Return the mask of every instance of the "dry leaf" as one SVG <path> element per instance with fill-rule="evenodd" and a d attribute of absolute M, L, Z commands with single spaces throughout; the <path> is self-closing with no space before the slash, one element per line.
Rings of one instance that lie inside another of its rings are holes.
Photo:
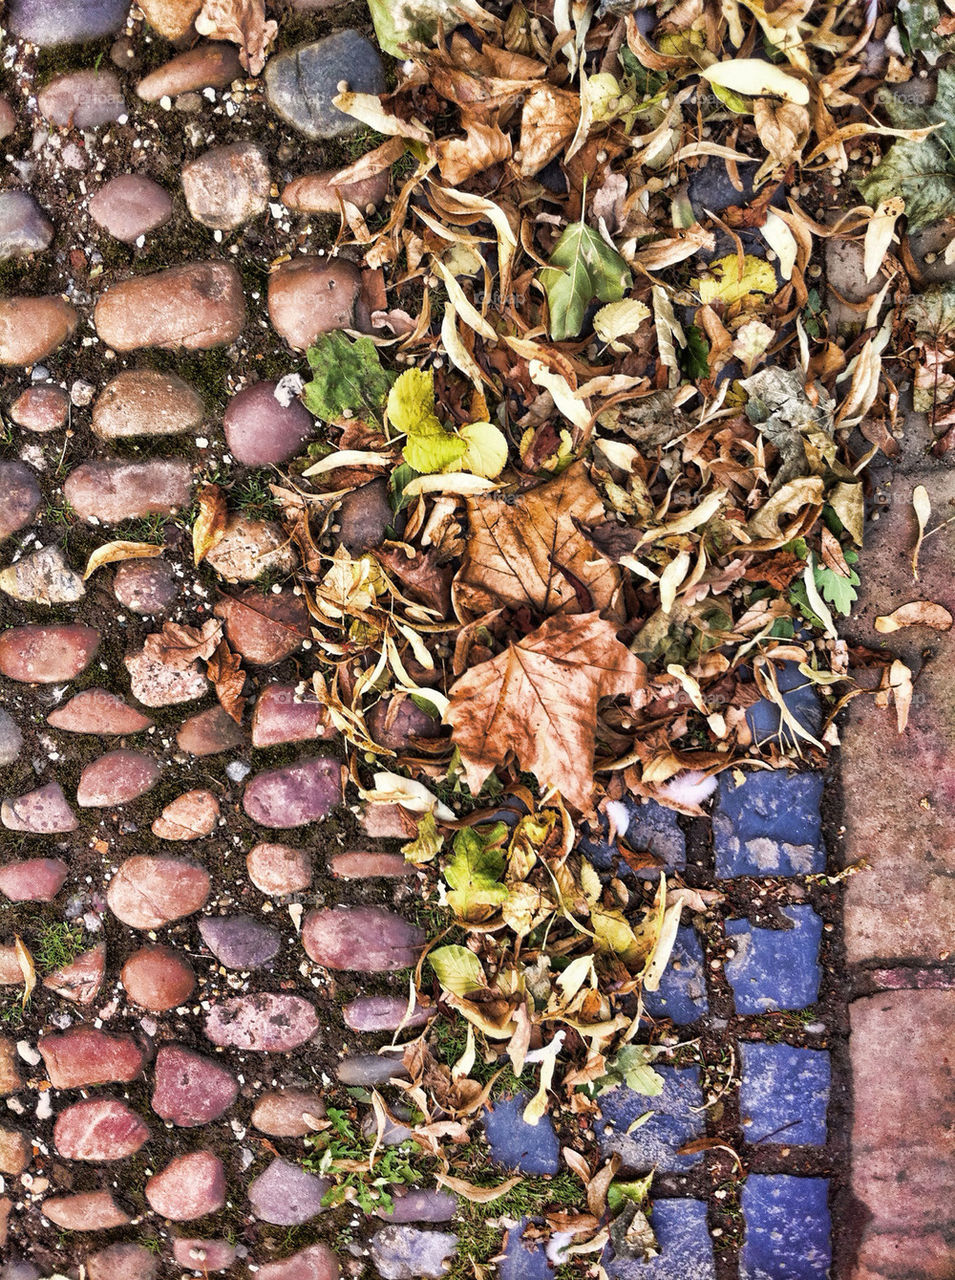
<path fill-rule="evenodd" d="M 439 139 L 430 149 L 437 159 L 442 179 L 453 186 L 460 184 L 494 164 L 509 159 L 511 154 L 511 140 L 498 126 L 477 121 L 466 123 L 466 138 Z"/>
<path fill-rule="evenodd" d="M 87 580 L 97 569 L 106 564 L 129 559 L 159 557 L 164 551 L 163 545 L 118 540 L 105 544 L 91 552 L 82 580 Z"/>
<path fill-rule="evenodd" d="M 518 154 L 521 174 L 526 177 L 535 175 L 560 153 L 576 131 L 580 114 L 580 99 L 577 93 L 561 90 L 546 84 L 536 88 L 528 95 L 523 107 Z"/>
<path fill-rule="evenodd" d="M 920 553 L 925 534 L 925 528 L 931 514 L 931 503 L 926 487 L 919 485 L 913 490 L 912 503 L 918 526 L 917 538 L 912 557 L 912 573 L 915 580 L 919 579 L 918 562 Z"/>
<path fill-rule="evenodd" d="M 922 600 L 902 605 L 890 614 L 877 617 L 874 624 L 876 631 L 886 635 L 908 626 L 921 625 L 939 631 L 947 631 L 952 628 L 953 616 L 948 609 L 938 603 Z"/>
<path fill-rule="evenodd" d="M 219 703 L 232 719 L 237 723 L 241 723 L 246 700 L 242 696 L 245 680 L 245 673 L 242 668 L 240 656 L 232 652 L 226 641 L 222 638 L 208 660 L 206 675 L 214 685 Z"/>
<path fill-rule="evenodd" d="M 33 958 L 30 951 L 19 936 L 15 935 L 14 941 L 16 958 L 22 974 L 24 986 L 24 991 L 21 1005 L 25 1008 L 36 985 L 36 972 Z"/>
<path fill-rule="evenodd" d="M 198 495 L 199 512 L 192 529 L 194 562 L 197 567 L 205 557 L 221 540 L 224 534 L 228 514 L 225 496 L 219 486 L 214 484 L 208 484 L 203 486 Z"/>
<path fill-rule="evenodd" d="M 147 636 L 144 646 L 144 653 L 155 661 L 177 670 L 186 670 L 196 659 L 209 659 L 219 643 L 222 630 L 221 625 L 216 619 L 207 619 L 200 628 L 169 621 L 165 623 L 161 632 Z"/>
<path fill-rule="evenodd" d="M 264 67 L 268 50 L 278 32 L 277 22 L 265 18 L 265 0 L 204 0 L 202 9 L 195 19 L 195 27 L 198 33 L 214 40 L 232 41 L 240 46 L 239 58 L 243 67 L 253 76 L 259 75 Z"/>
<path fill-rule="evenodd" d="M 476 795 L 494 768 L 513 757 L 520 768 L 534 773 L 543 787 L 556 786 L 571 805 L 584 812 L 591 807 L 598 702 L 600 698 L 632 693 L 646 682 L 644 665 L 617 640 L 614 625 L 591 613 L 573 617 L 554 617 L 496 657 L 472 668 L 452 686 L 447 716 L 471 791 Z"/>

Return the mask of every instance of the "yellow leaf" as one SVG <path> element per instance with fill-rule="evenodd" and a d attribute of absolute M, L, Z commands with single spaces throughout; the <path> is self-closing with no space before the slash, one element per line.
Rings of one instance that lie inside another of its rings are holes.
<path fill-rule="evenodd" d="M 476 422 L 462 426 L 458 435 L 467 442 L 467 450 L 461 462 L 462 466 L 471 473 L 491 480 L 499 475 L 506 465 L 508 456 L 508 447 L 506 438 L 499 428 L 488 422 Z"/>
<path fill-rule="evenodd" d="M 599 309 L 594 318 L 594 330 L 601 340 L 608 343 L 614 352 L 622 353 L 627 350 L 626 345 L 618 341 L 620 338 L 634 334 L 643 322 L 650 318 L 651 313 L 647 304 L 635 299 L 625 299 L 620 301 L 609 303 Z"/>
<path fill-rule="evenodd" d="M 773 64 L 760 58 L 733 59 L 715 64 L 701 72 L 702 77 L 714 85 L 719 85 L 748 96 L 759 96 L 772 95 L 803 106 L 810 102 L 809 88 L 804 82 L 785 72 Z"/>
<path fill-rule="evenodd" d="M 162 545 L 118 540 L 108 543 L 94 550 L 90 556 L 83 576 L 84 582 L 102 565 L 124 560 L 139 558 L 154 558 L 160 556 L 164 549 Z"/>
<path fill-rule="evenodd" d="M 434 417 L 435 397 L 433 374 L 421 369 L 411 368 L 401 374 L 390 389 L 387 401 L 387 413 L 389 424 L 397 433 L 412 434 L 420 431 L 422 423 Z"/>
<path fill-rule="evenodd" d="M 24 989 L 22 1000 L 22 1007 L 26 1006 L 36 985 L 36 971 L 31 953 L 20 937 L 16 934 L 14 940 L 16 958 L 23 977 Z"/>
<path fill-rule="evenodd" d="M 710 278 L 697 277 L 691 280 L 691 287 L 697 291 L 703 304 L 721 301 L 729 306 L 752 293 L 775 294 L 777 287 L 776 276 L 771 264 L 753 255 L 744 255 L 742 273 L 740 272 L 739 259 L 735 253 L 714 261 L 710 266 Z"/>
<path fill-rule="evenodd" d="M 223 537 L 228 514 L 225 497 L 218 485 L 208 484 L 203 486 L 198 495 L 199 512 L 192 530 L 194 557 L 194 562 L 197 566 Z"/>

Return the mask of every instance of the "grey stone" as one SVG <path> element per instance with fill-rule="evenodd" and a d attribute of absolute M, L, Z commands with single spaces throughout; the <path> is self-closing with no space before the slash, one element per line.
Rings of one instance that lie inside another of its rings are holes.
<path fill-rule="evenodd" d="M 393 1225 L 381 1229 L 370 1241 L 371 1257 L 383 1280 L 439 1280 L 446 1272 L 446 1261 L 455 1251 L 458 1241 L 454 1234 L 446 1232 L 429 1232 L 405 1225 Z"/>
<path fill-rule="evenodd" d="M 332 103 L 341 82 L 346 82 L 351 91 L 373 94 L 384 93 L 386 85 L 381 59 L 374 46 L 354 30 L 345 29 L 314 43 L 303 45 L 272 58 L 265 68 L 266 94 L 271 108 L 286 122 L 310 139 L 329 138 L 356 131 L 358 122 L 339 111 Z"/>
<path fill-rule="evenodd" d="M 0 541 L 17 532 L 32 522 L 42 501 L 40 491 L 32 471 L 22 463 L 15 461 L 0 461 L 0 491 L 3 495 L 3 502 L 0 506 Z"/>
<path fill-rule="evenodd" d="M 7 711 L 0 708 L 0 767 L 13 763 L 19 756 L 23 741 L 21 732 L 15 720 Z"/>
<path fill-rule="evenodd" d="M 182 184 L 189 212 L 194 220 L 214 229 L 231 230 L 263 213 L 267 208 L 270 189 L 270 177 L 266 152 L 255 143 L 241 142 L 214 147 L 186 164 L 182 171 Z"/>
<path fill-rule="evenodd" d="M 350 1056 L 342 1061 L 335 1071 L 342 1084 L 371 1086 L 387 1083 L 391 1078 L 404 1079 L 409 1075 L 399 1057 L 393 1054 L 364 1054 Z"/>
<path fill-rule="evenodd" d="M 277 1225 L 294 1226 L 308 1221 L 323 1211 L 322 1199 L 331 1185 L 328 1180 L 309 1173 L 297 1165 L 276 1157 L 267 1169 L 249 1184 L 248 1195 L 253 1214 L 257 1219 Z"/>
<path fill-rule="evenodd" d="M 0 260 L 17 258 L 44 251 L 50 245 L 54 230 L 53 225 L 30 194 L 17 190 L 7 190 L 0 193 Z"/>
<path fill-rule="evenodd" d="M 199 924 L 199 932 L 212 953 L 229 969 L 250 970 L 266 964 L 276 956 L 280 945 L 280 936 L 278 932 L 250 915 L 241 914 L 232 916 L 216 916 L 204 917 Z"/>
<path fill-rule="evenodd" d="M 41 47 L 80 43 L 98 39 L 115 32 L 123 25 L 129 8 L 127 0 L 60 0 L 54 5 L 47 0 L 9 0 L 7 11 L 7 23 L 14 34 Z"/>
<path fill-rule="evenodd" d="M 14 599 L 24 602 L 45 605 L 75 603 L 85 595 L 82 578 L 71 570 L 58 546 L 50 546 L 41 548 L 0 572 L 0 589 Z"/>

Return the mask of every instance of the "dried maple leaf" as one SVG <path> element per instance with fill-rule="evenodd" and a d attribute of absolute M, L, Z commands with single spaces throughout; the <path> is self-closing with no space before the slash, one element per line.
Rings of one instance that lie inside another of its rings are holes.
<path fill-rule="evenodd" d="M 242 695 L 245 682 L 245 675 L 239 655 L 232 652 L 227 642 L 222 638 L 209 658 L 207 665 L 207 675 L 214 685 L 217 697 L 221 706 L 236 723 L 241 723 L 246 700 Z"/>
<path fill-rule="evenodd" d="M 606 514 L 600 495 L 588 479 L 583 464 L 577 462 L 556 478 L 512 500 L 484 494 L 466 501 L 471 529 L 465 561 L 454 584 L 456 604 L 475 615 L 485 613 L 500 605 L 529 605 L 546 614 L 600 612 L 614 615 L 620 577 L 618 568 L 603 557 L 581 528 L 602 521 Z"/>
<path fill-rule="evenodd" d="M 214 484 L 206 484 L 200 490 L 198 496 L 199 511 L 192 529 L 194 564 L 198 566 L 204 558 L 221 540 L 224 534 L 228 514 L 225 496 L 219 486 Z"/>
<path fill-rule="evenodd" d="M 202 9 L 194 21 L 197 32 L 214 40 L 227 40 L 240 45 L 240 63 L 252 75 L 259 75 L 265 64 L 267 51 L 278 32 L 278 23 L 265 19 L 265 0 L 205 0 Z"/>
<path fill-rule="evenodd" d="M 474 121 L 466 124 L 466 137 L 441 139 L 432 144 L 432 150 L 437 159 L 443 181 L 453 186 L 457 186 L 493 165 L 509 159 L 511 155 L 511 141 L 498 125 Z"/>
<path fill-rule="evenodd" d="M 494 658 L 471 669 L 452 686 L 447 716 L 471 792 L 476 794 L 494 768 L 512 757 L 522 769 L 533 772 L 542 786 L 556 786 L 568 802 L 581 812 L 591 808 L 598 699 L 630 693 L 645 684 L 645 667 L 616 637 L 615 626 L 594 613 L 579 616 L 550 618 L 535 631 Z"/>
<path fill-rule="evenodd" d="M 524 177 L 534 176 L 562 151 L 568 141 L 574 136 L 580 117 L 580 98 L 578 94 L 545 84 L 537 87 L 527 96 L 522 112 L 519 145 L 520 172 Z"/>
<path fill-rule="evenodd" d="M 208 619 L 199 627 L 169 622 L 165 623 L 161 632 L 149 635 L 144 642 L 144 653 L 151 659 L 175 670 L 185 670 L 197 659 L 209 659 L 221 639 L 222 624 L 214 619 Z"/>

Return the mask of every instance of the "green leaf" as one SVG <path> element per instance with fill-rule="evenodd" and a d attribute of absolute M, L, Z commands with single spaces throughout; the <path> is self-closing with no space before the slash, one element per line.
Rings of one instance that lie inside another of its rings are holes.
<path fill-rule="evenodd" d="M 418 821 L 418 833 L 416 838 L 401 847 L 407 861 L 418 864 L 429 862 L 439 853 L 444 843 L 444 839 L 439 831 L 432 811 L 427 811 Z"/>
<path fill-rule="evenodd" d="M 382 367 L 377 349 L 369 337 L 351 340 L 345 333 L 337 331 L 320 335 L 306 353 L 313 375 L 312 380 L 303 388 L 303 400 L 310 412 L 324 421 L 335 421 L 348 414 L 366 414 L 375 420 L 379 419 L 394 376 Z"/>
<path fill-rule="evenodd" d="M 551 256 L 550 265 L 542 270 L 540 279 L 548 298 L 550 335 L 556 342 L 579 336 L 587 309 L 595 298 L 606 303 L 620 300 L 632 283 L 631 273 L 624 259 L 583 221 L 566 226 Z"/>
<path fill-rule="evenodd" d="M 458 945 L 450 945 L 431 951 L 428 960 L 441 986 L 446 990 L 459 997 L 466 997 L 487 986 L 486 975 L 479 959 L 471 950 Z"/>
<path fill-rule="evenodd" d="M 461 461 L 462 467 L 473 474 L 490 479 L 499 475 L 507 463 L 508 453 L 507 439 L 498 427 L 488 422 L 476 422 L 465 425 L 460 429 L 459 438 L 466 443 L 466 450 Z"/>
<path fill-rule="evenodd" d="M 634 1181 L 612 1181 L 608 1189 L 607 1203 L 611 1213 L 615 1214 L 625 1202 L 630 1201 L 641 1207 L 645 1207 L 653 1177 L 652 1171 L 644 1177 Z"/>
<path fill-rule="evenodd" d="M 507 827 L 502 823 L 496 823 L 485 837 L 472 828 L 464 828 L 456 834 L 453 844 L 454 854 L 444 868 L 443 874 L 449 888 L 448 903 L 459 919 L 466 920 L 487 915 L 487 908 L 497 908 L 508 898 L 508 888 L 502 882 L 506 866 L 506 855 L 500 843 L 507 837 Z"/>
<path fill-rule="evenodd" d="M 680 363 L 686 376 L 693 380 L 710 378 L 710 371 L 708 358 L 710 350 L 710 345 L 701 329 L 693 324 L 684 326 L 686 345 L 680 356 Z"/>
<path fill-rule="evenodd" d="M 904 25 L 911 51 L 921 53 L 933 67 L 941 56 L 955 49 L 955 37 L 938 35 L 935 30 L 941 20 L 942 14 L 937 0 L 899 0 L 896 6 L 896 12 Z"/>
<path fill-rule="evenodd" d="M 619 1050 L 617 1054 L 608 1064 L 614 1074 L 621 1076 L 629 1088 L 646 1096 L 654 1097 L 662 1094 L 664 1079 L 649 1065 L 657 1056 L 656 1047 L 643 1045 L 628 1045 Z"/>
<path fill-rule="evenodd" d="M 466 451 L 467 445 L 457 437 L 446 432 L 438 425 L 438 431 L 428 434 L 409 436 L 402 450 L 406 462 L 416 471 L 422 474 L 433 474 L 456 468 Z"/>
<path fill-rule="evenodd" d="M 446 34 L 468 18 L 481 19 L 481 10 L 474 0 L 369 0 L 369 6 L 379 45 L 388 53 L 400 59 L 406 56 L 403 44 L 419 41 L 430 47 L 440 22 Z"/>
<path fill-rule="evenodd" d="M 390 426 L 407 437 L 403 450 L 405 461 L 419 474 L 431 474 L 457 467 L 467 450 L 467 443 L 446 430 L 434 412 L 435 398 L 433 373 L 413 367 L 402 373 L 388 392 L 387 413 Z"/>
<path fill-rule="evenodd" d="M 942 69 L 938 74 L 935 103 L 927 105 L 913 104 L 888 91 L 881 92 L 878 99 L 895 127 L 916 128 L 939 123 L 941 127 L 921 141 L 897 140 L 870 175 L 858 183 L 858 188 L 868 203 L 876 208 L 881 201 L 897 196 L 905 199 L 905 212 L 909 228 L 917 228 L 940 221 L 955 211 L 955 69 Z"/>

